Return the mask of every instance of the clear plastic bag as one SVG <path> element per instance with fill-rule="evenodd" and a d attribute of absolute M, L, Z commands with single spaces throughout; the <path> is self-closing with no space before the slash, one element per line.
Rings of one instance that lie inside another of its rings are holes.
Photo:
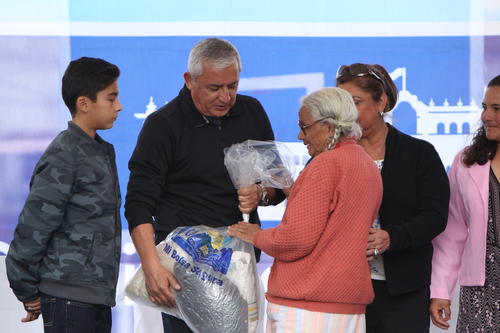
<path fill-rule="evenodd" d="M 287 148 L 285 144 L 277 141 L 267 141 L 247 140 L 241 143 L 234 144 L 224 150 L 225 156 L 224 162 L 233 183 L 238 190 L 256 183 L 261 182 L 264 186 L 281 189 L 290 187 L 293 183 L 293 177 L 295 165 L 291 151 Z"/>
<path fill-rule="evenodd" d="M 214 228 L 201 225 L 189 227 L 179 227 L 169 234 L 165 240 L 158 244 L 156 248 L 162 265 L 175 275 L 180 284 L 182 289 L 174 293 L 176 300 L 176 307 L 171 308 L 159 307 L 150 301 L 145 286 L 145 277 L 141 266 L 127 285 L 125 290 L 128 297 L 135 301 L 155 308 L 184 320 L 193 332 L 212 333 L 256 332 L 260 330 L 259 318 L 263 318 L 264 295 L 260 279 L 257 273 L 254 250 L 252 246 L 238 239 L 228 236 L 226 227 Z"/>

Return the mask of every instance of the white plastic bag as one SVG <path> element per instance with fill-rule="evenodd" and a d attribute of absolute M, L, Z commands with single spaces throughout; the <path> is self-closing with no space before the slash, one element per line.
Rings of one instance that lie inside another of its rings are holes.
<path fill-rule="evenodd" d="M 237 189 L 247 187 L 260 181 L 264 186 L 281 189 L 290 187 L 293 183 L 293 177 L 295 165 L 291 151 L 287 148 L 285 144 L 277 141 L 267 141 L 247 140 L 241 143 L 234 144 L 224 150 L 225 156 L 224 162 L 233 183 Z"/>
<path fill-rule="evenodd" d="M 284 143 L 273 141 L 267 141 L 247 140 L 224 149 L 225 158 L 224 163 L 235 188 L 239 189 L 247 187 L 259 182 L 266 187 L 272 187 L 280 189 L 292 187 L 293 183 L 293 177 L 295 164 L 293 159 L 293 155 Z M 249 222 L 249 214 L 245 213 L 243 217 L 244 222 Z"/>
<path fill-rule="evenodd" d="M 194 332 L 209 333 L 257 332 L 259 321 L 263 316 L 264 297 L 257 272 L 253 246 L 238 239 L 227 236 L 227 227 L 217 228 L 202 226 L 180 227 L 171 232 L 156 248 L 162 265 L 175 275 L 180 284 L 182 289 L 175 293 L 177 307 L 171 308 L 160 307 L 149 301 L 148 295 L 145 287 L 145 277 L 141 267 L 127 285 L 126 290 L 127 296 L 133 300 L 152 307 L 182 319 Z"/>

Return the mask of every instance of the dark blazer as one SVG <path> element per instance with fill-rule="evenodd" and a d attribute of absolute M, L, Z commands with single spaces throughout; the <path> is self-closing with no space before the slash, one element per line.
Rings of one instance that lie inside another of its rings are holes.
<path fill-rule="evenodd" d="M 449 199 L 450 193 L 448 180 L 445 170 L 438 154 L 432 145 L 425 141 L 414 138 L 399 131 L 388 124 L 389 131 L 386 140 L 386 150 L 382 171 L 383 187 L 383 198 L 379 214 L 382 229 L 389 233 L 391 242 L 390 247 L 383 255 L 387 286 L 390 293 L 394 295 L 416 290 L 426 286 L 430 285 L 432 255 L 433 251 L 431 240 L 445 229 L 447 220 Z"/>

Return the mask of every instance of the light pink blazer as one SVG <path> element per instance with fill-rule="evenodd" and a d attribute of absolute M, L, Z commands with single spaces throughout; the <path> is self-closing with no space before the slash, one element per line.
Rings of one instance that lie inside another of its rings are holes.
<path fill-rule="evenodd" d="M 456 155 L 448 176 L 449 177 L 451 194 L 450 198 L 448 222 L 445 231 L 433 240 L 434 252 L 432 261 L 431 292 L 431 298 L 450 299 L 458 278 L 461 286 L 483 286 L 485 281 L 485 265 L 489 191 L 489 179 L 490 161 L 483 165 L 475 164 L 467 168 L 462 162 L 462 151 Z"/>

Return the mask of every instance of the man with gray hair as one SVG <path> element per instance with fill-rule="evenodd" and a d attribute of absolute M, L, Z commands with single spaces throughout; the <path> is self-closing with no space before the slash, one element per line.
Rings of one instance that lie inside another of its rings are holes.
<path fill-rule="evenodd" d="M 230 179 L 224 164 L 224 148 L 248 139 L 261 140 L 274 140 L 274 135 L 268 118 L 260 103 L 254 98 L 237 94 L 241 64 L 240 57 L 235 47 L 227 41 L 215 38 L 201 40 L 190 52 L 187 71 L 184 75 L 185 83 L 178 96 L 147 118 L 140 133 L 136 147 L 129 162 L 130 176 L 126 197 L 125 212 L 131 236 L 141 260 L 146 279 L 146 286 L 150 299 L 153 303 L 170 307 L 176 303 L 170 288 L 177 290 L 181 288 L 174 275 L 161 265 L 154 246 L 178 226 L 206 225 L 213 227 L 230 226 L 241 219 L 241 213 L 250 213 L 250 223 L 261 224 L 256 210 L 257 205 L 277 204 L 285 198 L 281 191 L 263 187 L 258 184 L 236 191 Z M 172 316 L 163 315 L 164 332 L 192 332 L 184 322 Z"/>

